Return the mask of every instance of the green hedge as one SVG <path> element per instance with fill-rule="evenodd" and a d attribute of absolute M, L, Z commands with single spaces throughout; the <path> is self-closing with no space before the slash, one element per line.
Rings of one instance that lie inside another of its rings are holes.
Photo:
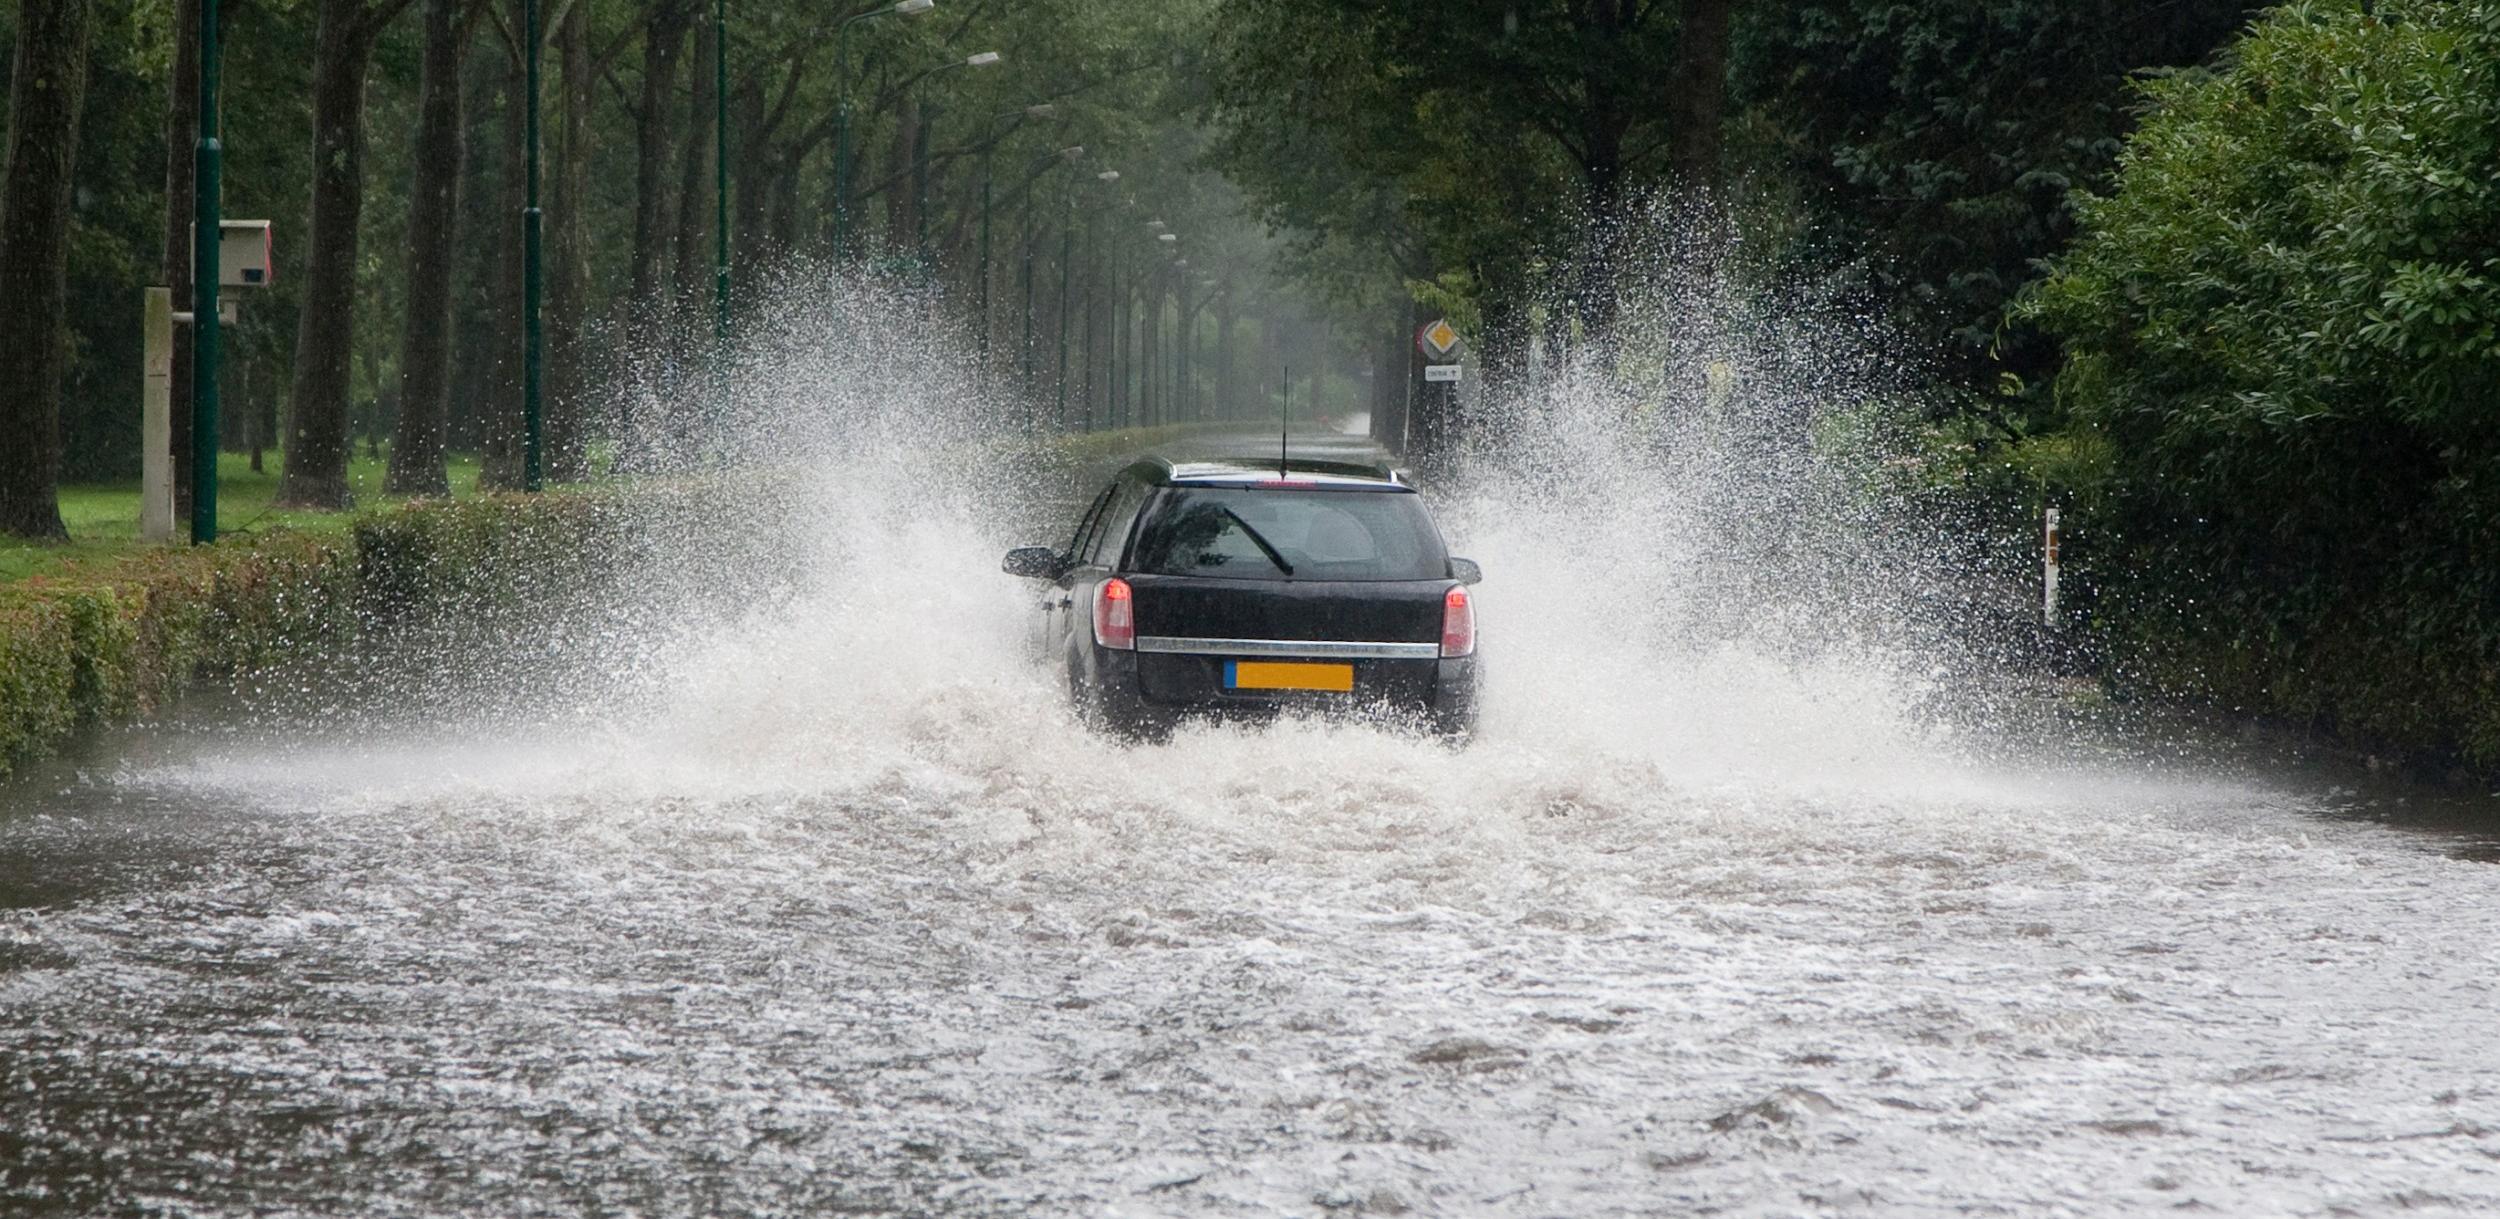
<path fill-rule="evenodd" d="M 2056 393 L 2070 420 L 2064 440 L 2097 456 L 2055 487 L 2090 550 L 2075 574 L 2097 590 L 2096 619 L 2123 687 L 2209 697 L 2230 709 L 2299 719 L 2374 749 L 2500 773 L 2500 378 L 2500 31 L 2500 0 L 2383 0 L 2377 6 L 2302 1 L 2270 7 L 2214 67 L 2147 82 L 2148 115 L 2127 144 L 2114 192 L 2079 203 L 2082 233 L 2029 296 L 2025 308 L 2068 346 Z"/>
<path fill-rule="evenodd" d="M 446 617 L 473 618 L 515 608 L 577 602 L 616 574 L 637 533 L 656 513 L 718 513 L 712 492 L 701 487 L 641 488 L 630 501 L 614 490 L 419 502 L 362 517 L 346 533 L 279 533 L 223 540 L 216 546 L 146 552 L 68 578 L 38 578 L 0 588 L 0 775 L 50 751 L 73 732 L 166 707 L 195 678 L 273 670 L 346 655 L 356 644 Z"/>

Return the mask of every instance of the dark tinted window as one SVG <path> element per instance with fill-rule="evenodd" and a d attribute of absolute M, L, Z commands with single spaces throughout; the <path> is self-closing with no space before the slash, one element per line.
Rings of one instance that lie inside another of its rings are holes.
<path fill-rule="evenodd" d="M 1097 529 L 1086 561 L 1109 565 L 1116 565 L 1133 523 L 1149 489 L 1145 484 L 1125 480 L 1118 485 Z"/>
<path fill-rule="evenodd" d="M 1097 528 L 1111 498 L 1118 488 L 1116 483 L 1107 487 L 1097 495 L 1082 518 L 1066 553 L 1071 561 L 1082 562 L 1087 554 L 1093 531 Z"/>
<path fill-rule="evenodd" d="M 1213 488 L 1168 489 L 1155 501 L 1129 566 L 1139 573 L 1246 579 L 1401 580 L 1442 578 L 1447 573 L 1446 552 L 1418 497 L 1410 493 Z"/>

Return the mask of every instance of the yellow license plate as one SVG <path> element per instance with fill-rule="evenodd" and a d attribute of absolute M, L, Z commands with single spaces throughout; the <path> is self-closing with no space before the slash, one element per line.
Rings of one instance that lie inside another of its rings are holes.
<path fill-rule="evenodd" d="M 1353 688 L 1353 666 L 1349 664 L 1278 662 L 1226 661 L 1225 666 L 1226 687 L 1234 689 L 1308 690 L 1316 691 L 1351 692 Z"/>

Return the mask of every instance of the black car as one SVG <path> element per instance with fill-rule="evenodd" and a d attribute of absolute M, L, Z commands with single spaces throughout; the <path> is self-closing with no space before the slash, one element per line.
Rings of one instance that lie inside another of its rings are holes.
<path fill-rule="evenodd" d="M 1045 660 L 1064 664 L 1070 696 L 1087 720 L 1129 735 L 1159 735 L 1185 716 L 1252 717 L 1294 708 L 1382 716 L 1457 738 L 1473 731 L 1478 685 L 1475 618 L 1468 587 L 1481 577 L 1474 562 L 1450 556 L 1420 494 L 1386 461 L 1281 458 L 1272 451 L 1267 458 L 1148 458 L 1128 466 L 1093 498 L 1066 550 L 1027 546 L 1008 552 L 1002 567 L 1010 574 L 1048 581 L 1038 636 Z"/>

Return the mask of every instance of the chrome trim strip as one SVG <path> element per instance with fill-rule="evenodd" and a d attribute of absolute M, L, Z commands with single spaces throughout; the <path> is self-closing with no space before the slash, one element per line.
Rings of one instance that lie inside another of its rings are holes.
<path fill-rule="evenodd" d="M 1139 636 L 1134 642 L 1138 652 L 1343 659 L 1437 659 L 1441 652 L 1439 643 L 1400 643 L 1345 641 L 1313 641 Z"/>

